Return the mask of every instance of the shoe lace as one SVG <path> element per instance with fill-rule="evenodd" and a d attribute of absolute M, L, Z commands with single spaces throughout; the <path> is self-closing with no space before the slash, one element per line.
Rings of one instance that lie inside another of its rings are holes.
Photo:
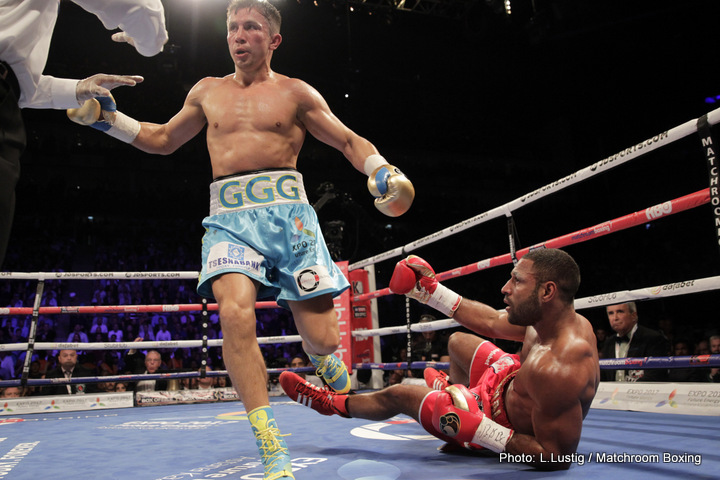
<path fill-rule="evenodd" d="M 316 386 L 299 383 L 296 386 L 296 392 L 306 397 L 310 397 L 313 402 L 321 403 L 321 406 L 328 410 L 334 411 L 333 396 L 328 386 L 326 386 L 322 389 Z"/>
<path fill-rule="evenodd" d="M 283 458 L 283 455 L 289 455 L 289 452 L 286 446 L 281 443 L 278 437 L 283 437 L 291 435 L 289 434 L 281 434 L 277 427 L 269 427 L 256 433 L 256 437 L 259 442 L 258 447 L 260 451 L 263 462 L 267 471 L 271 470 L 276 466 L 277 462 Z"/>
<path fill-rule="evenodd" d="M 316 375 L 326 379 L 330 383 L 335 381 L 343 374 L 343 370 L 340 366 L 338 361 L 332 361 L 332 359 L 329 359 L 319 366 L 316 371 Z"/>

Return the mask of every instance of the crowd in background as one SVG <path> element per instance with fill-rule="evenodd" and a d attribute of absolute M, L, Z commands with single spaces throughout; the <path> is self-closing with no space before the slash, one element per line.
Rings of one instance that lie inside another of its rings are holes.
<path fill-rule="evenodd" d="M 4 267 L 6 271 L 44 272 L 113 271 L 199 271 L 199 236 L 186 232 L 184 222 L 172 219 L 152 222 L 137 219 L 132 228 L 115 225 L 85 225 L 82 230 L 64 228 L 62 223 L 50 218 L 44 220 L 21 218 L 15 228 L 32 232 L 25 241 L 11 243 Z M 201 326 L 200 312 L 127 313 L 102 315 L 59 314 L 38 316 L 35 342 L 131 342 L 141 338 L 148 341 L 199 340 L 205 335 L 210 339 L 223 338 L 217 313 L 211 310 L 205 331 Z M 202 301 L 195 291 L 196 280 L 142 279 L 56 280 L 44 281 L 41 306 L 198 304 Z M 711 353 L 709 335 L 685 325 L 675 325 L 671 318 L 650 321 L 665 340 L 664 355 L 702 355 Z M 97 376 L 128 373 L 124 363 L 128 350 L 85 350 L 78 348 L 78 361 Z M 277 308 L 258 310 L 256 333 L 258 337 L 298 335 L 289 311 Z M 0 280 L 0 307 L 32 307 L 35 300 L 37 280 Z M 449 332 L 415 334 L 412 347 L 412 360 L 447 361 L 446 343 Z M 163 370 L 197 371 L 203 359 L 199 348 L 161 349 Z M 0 344 L 27 342 L 32 317 L 28 315 L 1 315 L 0 320 Z M 268 368 L 288 367 L 293 358 L 303 354 L 300 343 L 260 345 Z M 25 361 L 25 351 L 0 351 L 0 379 L 20 379 Z M 404 335 L 381 337 L 383 361 L 407 361 L 407 341 Z M 36 350 L 32 358 L 31 375 L 40 376 L 56 367 L 56 350 Z M 220 347 L 209 348 L 206 361 L 213 370 L 225 370 Z M 385 384 L 397 383 L 409 376 L 422 378 L 421 372 L 391 371 L 385 374 Z M 599 352 L 612 329 L 601 326 L 596 328 Z M 676 376 L 676 381 L 693 381 Z M 429 321 L 424 315 L 417 320 Z"/>

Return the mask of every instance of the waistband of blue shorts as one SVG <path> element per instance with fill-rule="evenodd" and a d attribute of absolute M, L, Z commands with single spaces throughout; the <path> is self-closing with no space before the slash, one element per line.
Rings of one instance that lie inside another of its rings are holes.
<path fill-rule="evenodd" d="M 302 175 L 296 169 L 270 169 L 243 173 L 219 178 L 212 182 L 210 186 L 210 215 L 217 215 L 270 206 L 288 204 L 309 204 L 304 187 Z"/>

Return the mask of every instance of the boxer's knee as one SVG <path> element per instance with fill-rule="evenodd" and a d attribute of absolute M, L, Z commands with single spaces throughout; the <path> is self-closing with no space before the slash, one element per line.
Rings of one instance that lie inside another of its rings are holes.
<path fill-rule="evenodd" d="M 256 331 L 256 320 L 254 307 L 249 307 L 233 301 L 227 301 L 219 304 L 218 310 L 221 326 L 225 336 L 232 335 L 241 338 L 254 339 Z"/>

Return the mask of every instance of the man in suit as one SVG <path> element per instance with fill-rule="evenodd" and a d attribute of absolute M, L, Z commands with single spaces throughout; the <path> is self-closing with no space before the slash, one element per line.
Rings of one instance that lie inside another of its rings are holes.
<path fill-rule="evenodd" d="M 161 354 L 156 350 L 149 350 L 146 355 L 135 349 L 131 349 L 125 359 L 126 370 L 130 373 L 135 374 L 153 374 L 162 373 L 162 361 Z M 134 391 L 148 391 L 167 390 L 167 380 L 159 379 L 161 380 L 140 380 L 134 387 Z M 144 340 L 140 337 L 135 340 L 137 342 Z"/>
<path fill-rule="evenodd" d="M 606 306 L 606 311 L 610 325 L 615 334 L 608 337 L 603 346 L 602 358 L 608 359 L 613 358 L 664 356 L 669 355 L 669 343 L 659 332 L 638 324 L 638 316 L 636 304 L 632 302 Z M 645 370 L 601 370 L 601 381 L 651 382 L 668 380 L 668 369 L 647 369 Z"/>
<path fill-rule="evenodd" d="M 88 377 L 95 376 L 95 373 L 79 364 L 76 350 L 60 350 L 57 356 L 57 367 L 47 372 L 44 378 L 61 378 Z M 44 387 L 43 392 L 44 395 L 52 395 L 75 394 L 92 393 L 96 391 L 96 387 L 94 383 L 84 384 L 74 383 L 76 384 L 61 384 Z"/>

